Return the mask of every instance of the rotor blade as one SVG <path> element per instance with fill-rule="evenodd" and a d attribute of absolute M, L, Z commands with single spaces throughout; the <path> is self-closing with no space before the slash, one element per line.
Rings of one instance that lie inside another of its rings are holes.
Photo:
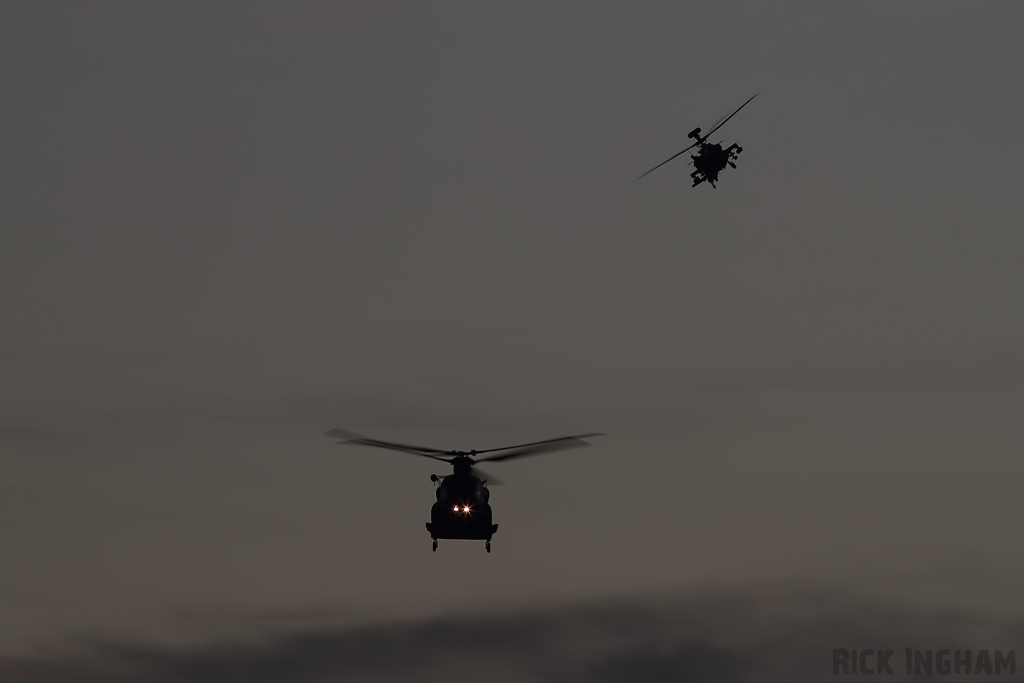
<path fill-rule="evenodd" d="M 446 458 L 438 457 L 447 452 L 436 449 L 384 441 L 363 437 L 357 434 L 340 429 L 331 429 L 325 435 L 343 439 L 341 443 L 353 445 L 360 445 L 408 453 L 447 462 Z"/>
<path fill-rule="evenodd" d="M 589 446 L 590 444 L 582 440 L 584 437 L 601 436 L 601 434 L 585 434 L 587 435 L 572 436 L 524 445 L 519 447 L 511 447 L 504 449 L 490 449 L 506 451 L 497 455 L 478 459 L 477 462 L 498 462 L 511 459 L 536 455 L 561 450 Z"/>
<path fill-rule="evenodd" d="M 725 118 L 719 123 L 714 126 L 710 131 L 703 135 L 703 139 L 708 139 L 711 135 L 721 127 L 737 113 L 756 97 L 760 93 L 756 93 L 742 105 Z"/>
<path fill-rule="evenodd" d="M 450 459 L 430 454 L 408 449 L 398 447 L 388 444 L 383 444 L 375 442 L 371 440 L 350 440 L 341 443 L 348 445 L 360 445 L 394 451 L 403 452 L 444 462 L 449 463 Z"/>
<path fill-rule="evenodd" d="M 391 446 L 405 450 L 412 450 L 427 453 L 446 454 L 449 452 L 439 449 L 385 441 L 371 438 L 346 430 L 336 428 L 327 432 L 326 435 L 339 438 L 348 441 L 356 441 L 371 442 L 382 446 Z"/>
<path fill-rule="evenodd" d="M 598 436 L 603 436 L 603 434 L 597 433 L 586 434 L 560 437 L 539 441 L 505 447 L 493 448 L 473 451 L 474 454 L 480 454 L 526 447 L 559 442 L 571 439 L 580 439 Z"/>
<path fill-rule="evenodd" d="M 505 485 L 505 482 L 489 473 L 482 470 L 474 466 L 473 470 L 476 476 L 482 479 L 490 486 L 498 486 Z"/>
<path fill-rule="evenodd" d="M 643 177 L 671 161 L 677 157 L 688 151 L 699 144 L 695 143 L 669 158 L 643 174 L 636 180 L 642 179 Z"/>

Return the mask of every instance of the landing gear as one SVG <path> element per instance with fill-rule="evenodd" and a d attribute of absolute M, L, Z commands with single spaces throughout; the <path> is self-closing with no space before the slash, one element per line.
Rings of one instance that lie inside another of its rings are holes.
<path fill-rule="evenodd" d="M 490 534 L 485 540 L 485 549 L 487 553 L 491 553 L 491 538 L 498 528 L 498 524 L 492 524 L 490 528 Z"/>
<path fill-rule="evenodd" d="M 438 547 L 438 541 L 435 539 L 432 544 L 432 551 L 435 553 Z"/>

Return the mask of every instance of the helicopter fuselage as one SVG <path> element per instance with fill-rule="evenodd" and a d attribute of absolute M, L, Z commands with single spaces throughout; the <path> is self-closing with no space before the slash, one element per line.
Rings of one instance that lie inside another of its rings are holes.
<path fill-rule="evenodd" d="M 738 145 L 734 144 L 727 148 L 723 149 L 721 143 L 701 143 L 696 154 L 691 156 L 695 170 L 691 175 L 693 187 L 707 180 L 714 187 L 721 171 L 725 169 L 727 165 L 735 168 L 735 162 L 742 149 Z"/>
<path fill-rule="evenodd" d="M 484 481 L 472 474 L 457 472 L 456 474 L 440 477 L 432 477 L 438 484 L 436 490 L 436 500 L 431 509 L 431 521 L 425 525 L 434 540 L 439 539 L 490 540 L 498 527 L 492 523 L 492 514 L 489 502 L 489 491 Z"/>

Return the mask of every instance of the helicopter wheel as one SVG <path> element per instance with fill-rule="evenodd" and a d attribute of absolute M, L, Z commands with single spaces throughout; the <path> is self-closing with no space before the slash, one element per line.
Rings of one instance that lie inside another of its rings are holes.
<path fill-rule="evenodd" d="M 491 546 L 490 541 L 487 541 L 485 544 L 485 549 L 487 553 L 490 553 L 491 551 Z"/>
<path fill-rule="evenodd" d="M 435 553 L 438 547 L 438 543 L 437 540 L 434 540 L 432 544 L 432 551 Z"/>

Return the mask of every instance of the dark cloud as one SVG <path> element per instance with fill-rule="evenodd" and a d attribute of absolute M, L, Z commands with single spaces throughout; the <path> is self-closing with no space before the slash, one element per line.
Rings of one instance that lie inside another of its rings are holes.
<path fill-rule="evenodd" d="M 582 683 L 815 681 L 831 674 L 833 648 L 894 649 L 893 666 L 900 674 L 903 648 L 937 649 L 947 647 L 1014 649 L 1024 635 L 1024 624 L 977 612 L 943 610 L 825 587 L 791 588 L 716 590 L 667 599 L 570 606 L 510 615 L 442 619 L 350 629 L 313 628 L 256 642 L 212 644 L 191 649 L 174 650 L 122 644 L 89 643 L 87 655 L 1 661 L 0 678 L 17 683 L 85 683 L 143 681 L 150 683 L 296 683 L 330 681 L 448 681 L 461 678 L 500 681 L 565 681 Z"/>

